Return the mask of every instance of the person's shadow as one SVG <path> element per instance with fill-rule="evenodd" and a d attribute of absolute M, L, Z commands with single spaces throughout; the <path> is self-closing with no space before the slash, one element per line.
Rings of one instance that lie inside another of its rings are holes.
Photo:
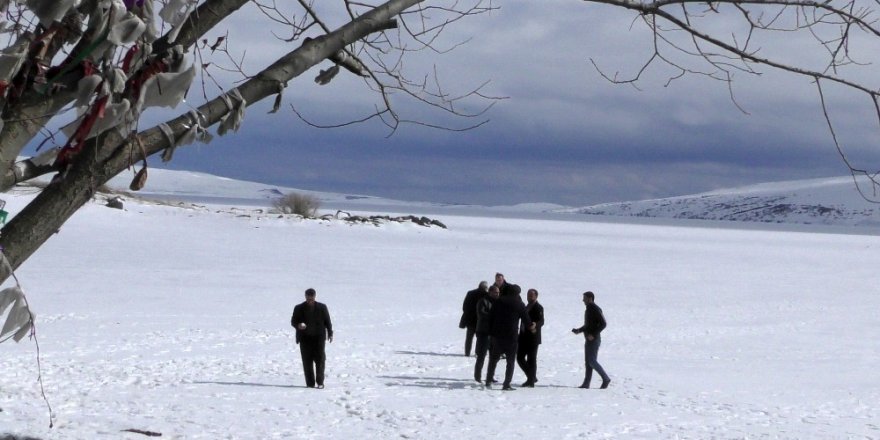
<path fill-rule="evenodd" d="M 480 387 L 480 384 L 473 380 L 460 379 L 456 378 L 430 377 L 408 376 L 377 376 L 378 378 L 392 380 L 386 383 L 386 386 L 392 387 L 401 386 L 408 387 L 431 388 L 460 389 L 471 389 Z"/>
<path fill-rule="evenodd" d="M 270 384 L 250 382 L 245 382 L 241 381 L 237 382 L 221 381 L 194 381 L 191 383 L 203 385 L 207 384 L 222 385 L 239 386 L 262 387 L 287 388 L 308 388 L 304 385 L 292 385 Z"/>
<path fill-rule="evenodd" d="M 432 352 L 425 352 L 413 351 L 399 350 L 394 352 L 396 353 L 394 354 L 415 355 L 433 356 L 452 357 L 465 357 L 461 354 L 446 353 Z"/>

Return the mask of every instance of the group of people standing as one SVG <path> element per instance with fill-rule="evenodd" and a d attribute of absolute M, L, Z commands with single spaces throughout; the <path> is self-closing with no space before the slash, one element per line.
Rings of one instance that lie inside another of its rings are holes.
<path fill-rule="evenodd" d="M 471 348 L 475 349 L 474 379 L 489 388 L 496 382 L 494 376 L 497 365 L 501 358 L 505 358 L 506 365 L 502 391 L 515 390 L 511 385 L 516 362 L 526 376 L 526 381 L 520 386 L 532 388 L 537 381 L 537 356 L 541 338 L 541 330 L 544 324 L 544 308 L 538 301 L 538 291 L 532 288 L 527 291 L 526 302 L 522 302 L 520 286 L 506 282 L 504 274 L 496 273 L 494 282 L 491 286 L 483 280 L 476 289 L 467 292 L 462 307 L 463 311 L 459 327 L 466 329 L 465 356 L 470 356 Z M 601 389 L 609 387 L 610 379 L 597 360 L 601 340 L 600 333 L 607 326 L 602 311 L 595 303 L 595 295 L 589 291 L 583 293 L 583 301 L 585 305 L 584 324 L 580 327 L 572 329 L 572 333 L 585 335 L 585 376 L 580 388 L 590 388 L 593 369 L 602 377 Z M 485 378 L 482 374 L 487 354 L 489 359 Z"/>
<path fill-rule="evenodd" d="M 466 330 L 465 355 L 470 357 L 471 349 L 475 348 L 476 360 L 474 371 L 474 379 L 489 388 L 496 382 L 494 378 L 497 365 L 503 357 L 506 361 L 502 390 L 515 390 L 511 385 L 516 363 L 527 377 L 521 387 L 534 387 L 537 380 L 537 355 L 541 340 L 541 331 L 544 324 L 544 308 L 538 301 L 539 292 L 535 289 L 528 289 L 525 304 L 522 299 L 520 286 L 506 282 L 503 274 L 497 273 L 491 286 L 483 280 L 477 288 L 466 293 L 460 327 Z M 307 388 L 324 388 L 325 354 L 325 342 L 333 343 L 333 329 L 327 305 L 316 301 L 316 289 L 309 288 L 305 292 L 305 301 L 295 306 L 291 318 L 291 324 L 296 330 L 296 342 L 299 346 Z M 584 324 L 571 330 L 574 334 L 583 334 L 585 338 L 585 362 L 586 372 L 581 388 L 590 388 L 593 369 L 602 377 L 601 389 L 607 388 L 611 380 L 597 360 L 601 339 L 600 335 L 606 324 L 602 310 L 595 303 L 595 295 L 589 291 L 583 293 L 583 301 L 585 305 Z M 487 355 L 489 359 L 485 375 L 483 369 Z"/>

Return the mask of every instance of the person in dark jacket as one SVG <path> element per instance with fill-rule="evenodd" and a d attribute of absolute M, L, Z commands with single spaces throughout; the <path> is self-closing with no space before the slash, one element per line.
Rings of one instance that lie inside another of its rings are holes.
<path fill-rule="evenodd" d="M 465 356 L 470 356 L 477 320 L 476 310 L 478 301 L 487 295 L 488 287 L 488 283 L 485 281 L 481 281 L 476 289 L 468 291 L 464 299 L 462 309 L 462 316 L 460 322 L 460 328 L 466 328 L 465 352 Z"/>
<path fill-rule="evenodd" d="M 507 282 L 504 275 L 500 272 L 495 274 L 495 280 L 494 285 L 498 287 L 501 296 L 506 296 L 512 292 L 511 289 L 513 285 Z M 518 295 L 521 292 L 517 292 Z"/>
<path fill-rule="evenodd" d="M 541 329 L 544 324 L 544 313 L 543 306 L 537 301 L 539 292 L 535 289 L 529 289 L 527 293 L 527 301 L 526 310 L 531 321 L 535 326 L 534 331 L 530 331 L 521 325 L 518 342 L 517 353 L 517 363 L 528 379 L 520 386 L 525 387 L 533 387 L 537 381 L 536 375 L 537 363 L 537 354 L 539 346 L 541 343 Z"/>
<path fill-rule="evenodd" d="M 585 364 L 586 370 L 584 380 L 580 388 L 589 388 L 593 370 L 599 373 L 602 379 L 601 389 L 607 389 L 611 380 L 597 360 L 598 352 L 601 342 L 600 334 L 606 328 L 606 322 L 601 308 L 595 304 L 595 296 L 593 292 L 588 291 L 583 293 L 583 301 L 585 305 L 584 323 L 583 327 L 571 329 L 574 334 L 583 333 L 585 338 Z"/>
<path fill-rule="evenodd" d="M 530 320 L 525 306 L 519 294 L 520 288 L 516 285 L 511 285 L 510 293 L 506 296 L 502 295 L 493 305 L 489 314 L 490 356 L 485 384 L 487 388 L 491 388 L 491 379 L 494 375 L 496 366 L 502 354 L 506 356 L 507 362 L 502 390 L 515 390 L 510 385 L 514 371 L 518 336 L 521 319 L 526 329 L 534 331 L 535 326 Z"/>
<path fill-rule="evenodd" d="M 305 291 L 305 301 L 295 306 L 291 318 L 291 324 L 296 330 L 296 343 L 299 344 L 306 384 L 310 388 L 324 388 L 325 354 L 325 340 L 332 343 L 333 337 L 332 325 L 328 310 L 325 304 L 316 301 L 316 291 L 310 288 Z"/>
<path fill-rule="evenodd" d="M 476 342 L 475 350 L 476 360 L 474 371 L 474 378 L 477 382 L 481 382 L 481 377 L 484 363 L 489 347 L 489 314 L 494 303 L 499 297 L 499 288 L 494 285 L 489 288 L 488 294 L 480 299 L 475 307 L 475 311 L 477 318 L 477 323 L 475 328 Z M 486 380 L 490 382 L 495 381 L 491 376 L 487 376 Z"/>

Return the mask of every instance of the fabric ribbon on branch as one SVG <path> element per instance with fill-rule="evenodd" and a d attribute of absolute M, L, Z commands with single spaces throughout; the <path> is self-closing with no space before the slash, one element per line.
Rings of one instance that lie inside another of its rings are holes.
<path fill-rule="evenodd" d="M 20 287 L 16 286 L 0 290 L 0 316 L 2 316 L 6 309 L 10 308 L 4 324 L 0 333 L 0 342 L 7 340 L 11 337 L 15 342 L 19 342 L 22 338 L 28 334 L 32 328 L 33 322 L 33 317 L 24 299 L 23 293 Z"/>
<path fill-rule="evenodd" d="M 352 56 L 345 50 L 340 50 L 328 58 L 338 65 L 343 67 L 347 70 L 356 75 L 364 77 L 369 76 L 366 68 L 356 57 Z"/>
<path fill-rule="evenodd" d="M 191 110 L 188 114 L 192 122 L 183 126 L 188 130 L 173 144 L 176 147 L 184 145 L 188 145 L 196 141 L 207 144 L 213 140 L 213 137 L 205 127 L 205 116 L 195 110 Z"/>
<path fill-rule="evenodd" d="M 179 103 L 183 101 L 194 78 L 196 73 L 195 64 L 192 64 L 188 69 L 178 72 L 157 73 L 144 81 L 142 90 L 139 95 L 138 105 L 135 107 L 137 112 L 149 107 L 166 107 L 175 108 Z"/>
<path fill-rule="evenodd" d="M 326 85 L 337 75 L 340 70 L 340 66 L 352 73 L 358 76 L 365 77 L 369 76 L 367 69 L 357 58 L 351 55 L 345 50 L 339 50 L 328 58 L 335 64 L 326 70 L 320 70 L 319 74 L 315 77 L 315 82 L 320 85 Z"/>
<path fill-rule="evenodd" d="M 247 104 L 245 99 L 241 95 L 237 88 L 222 96 L 222 97 L 229 111 L 221 118 L 217 133 L 221 136 L 225 135 L 230 129 L 234 132 L 237 132 L 244 117 L 244 110 Z M 230 99 L 229 95 L 236 99 L 237 103 L 234 104 Z"/>
<path fill-rule="evenodd" d="M 0 291 L 0 318 L 9 307 L 9 312 L 0 332 L 0 342 L 4 342 L 11 337 L 15 342 L 19 342 L 23 337 L 33 330 L 34 316 L 30 311 L 24 294 L 16 278 L 16 285 Z M 14 273 L 11 265 L 0 248 L 0 262 L 10 273 Z"/>
<path fill-rule="evenodd" d="M 93 105 L 90 113 L 86 115 L 79 124 L 74 132 L 68 139 L 66 144 L 61 150 L 56 158 L 56 165 L 63 167 L 69 163 L 73 156 L 77 154 L 82 148 L 84 142 L 94 126 L 96 121 L 104 116 L 104 113 L 110 96 L 105 95 L 97 99 Z"/>
<path fill-rule="evenodd" d="M 274 101 L 273 108 L 267 113 L 272 114 L 278 112 L 283 98 L 283 92 L 287 85 L 286 83 L 278 82 L 278 92 Z"/>
<path fill-rule="evenodd" d="M 189 16 L 191 11 L 197 3 L 197 0 L 171 0 L 159 11 L 159 16 L 166 22 L 172 26 L 172 30 L 168 34 L 168 43 L 174 43 L 181 28 L 183 23 Z"/>
<path fill-rule="evenodd" d="M 126 12 L 116 23 L 112 24 L 110 31 L 106 40 L 118 46 L 130 44 L 136 41 L 146 30 L 147 26 L 138 16 L 130 12 Z"/>
<path fill-rule="evenodd" d="M 50 27 L 55 21 L 60 21 L 75 4 L 79 3 L 79 0 L 27 0 L 26 5 L 39 19 L 42 26 L 46 28 Z"/>
<path fill-rule="evenodd" d="M 204 115 L 194 110 L 188 112 L 191 122 L 183 126 L 188 130 L 178 139 L 176 139 L 171 129 L 167 124 L 163 123 L 158 126 L 168 142 L 169 146 L 164 150 L 161 157 L 163 162 L 169 162 L 173 157 L 174 152 L 177 147 L 190 144 L 196 141 L 207 144 L 213 140 L 213 137 L 205 127 Z"/>

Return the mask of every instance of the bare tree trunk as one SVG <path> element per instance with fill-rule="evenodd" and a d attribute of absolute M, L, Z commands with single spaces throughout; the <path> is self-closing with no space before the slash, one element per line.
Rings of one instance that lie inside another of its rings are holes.
<path fill-rule="evenodd" d="M 112 129 L 109 133 L 99 136 L 100 142 L 93 140 L 75 158 L 64 178 L 54 181 L 0 231 L 0 245 L 14 269 L 28 258 L 80 208 L 91 199 L 97 188 L 128 167 L 133 157 L 138 159 L 142 157 L 139 142 L 124 139 Z M 424 0 L 391 0 L 329 34 L 306 42 L 300 47 L 277 61 L 237 89 L 249 105 L 277 93 L 291 79 L 351 44 L 375 32 L 387 29 L 393 17 Z M 138 138 L 148 156 L 171 146 L 168 139 L 157 126 L 138 134 Z M 218 97 L 197 109 L 206 117 L 205 126 L 215 125 L 229 111 L 222 97 Z M 176 140 L 186 131 L 185 125 L 192 122 L 188 115 L 183 115 L 165 123 L 171 128 Z M 4 269 L 0 269 L 0 283 L 11 275 Z"/>

